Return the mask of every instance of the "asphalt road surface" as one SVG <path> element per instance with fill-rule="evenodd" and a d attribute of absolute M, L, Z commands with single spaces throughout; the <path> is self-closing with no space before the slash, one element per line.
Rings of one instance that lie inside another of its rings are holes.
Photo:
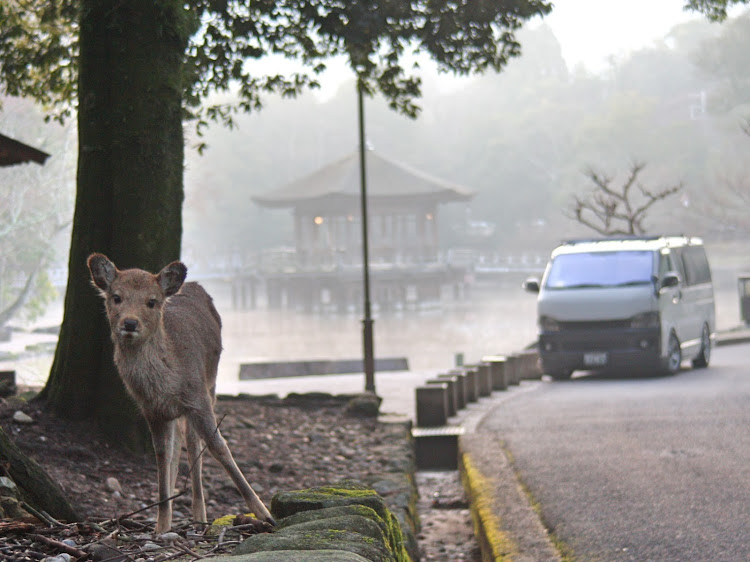
<path fill-rule="evenodd" d="M 750 561 L 750 343 L 715 349 L 709 369 L 685 370 L 671 377 L 633 379 L 584 377 L 565 382 L 546 382 L 501 404 L 483 419 L 477 430 L 503 441 L 532 496 L 540 505 L 543 521 L 574 561 Z"/>

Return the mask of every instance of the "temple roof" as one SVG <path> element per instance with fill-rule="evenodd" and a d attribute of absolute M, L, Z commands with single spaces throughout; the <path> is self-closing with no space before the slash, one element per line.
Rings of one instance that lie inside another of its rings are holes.
<path fill-rule="evenodd" d="M 408 199 L 429 199 L 438 203 L 469 200 L 475 195 L 474 191 L 453 183 L 432 176 L 369 150 L 366 155 L 367 187 L 368 198 Z M 262 195 L 252 197 L 253 201 L 265 207 L 291 207 L 304 202 L 326 199 L 360 198 L 360 175 L 359 152 L 355 151 L 343 158 L 279 188 L 274 189 Z"/>
<path fill-rule="evenodd" d="M 50 155 L 42 151 L 34 148 L 4 135 L 0 134 L 0 166 L 9 166 L 32 161 L 43 165 Z"/>

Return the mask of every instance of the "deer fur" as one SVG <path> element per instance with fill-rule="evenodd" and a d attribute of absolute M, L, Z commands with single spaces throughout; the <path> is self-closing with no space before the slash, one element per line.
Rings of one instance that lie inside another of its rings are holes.
<path fill-rule="evenodd" d="M 103 298 L 114 344 L 114 362 L 127 389 L 137 403 L 149 425 L 156 456 L 158 479 L 158 499 L 156 534 L 171 529 L 172 513 L 171 496 L 175 486 L 184 433 L 191 474 L 193 518 L 200 522 L 207 521 L 201 474 L 202 469 L 201 452 L 204 443 L 230 476 L 249 508 L 260 518 L 274 524 L 271 514 L 252 489 L 238 467 L 217 425 L 214 410 L 217 369 L 221 350 L 221 320 L 210 296 L 197 282 L 184 283 L 188 269 L 180 262 L 172 262 L 155 275 L 140 269 L 118 270 L 106 256 L 94 253 L 87 261 L 93 283 Z"/>

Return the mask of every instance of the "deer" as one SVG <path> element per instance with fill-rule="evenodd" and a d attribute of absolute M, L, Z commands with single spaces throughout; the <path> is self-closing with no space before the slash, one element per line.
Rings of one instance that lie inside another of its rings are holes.
<path fill-rule="evenodd" d="M 223 467 L 256 517 L 274 526 L 275 520 L 244 477 L 218 427 L 214 410 L 217 370 L 222 349 L 221 319 L 210 295 L 196 282 L 185 282 L 188 267 L 178 261 L 167 264 L 157 275 L 138 268 L 119 270 L 104 254 L 94 253 L 86 259 L 92 282 L 103 299 L 114 346 L 114 362 L 120 377 L 148 423 L 156 458 L 158 498 L 155 534 L 167 532 L 172 526 L 172 495 L 175 487 L 184 436 L 191 473 L 192 515 L 196 522 L 206 522 L 206 511 L 201 472 L 204 445 Z"/>

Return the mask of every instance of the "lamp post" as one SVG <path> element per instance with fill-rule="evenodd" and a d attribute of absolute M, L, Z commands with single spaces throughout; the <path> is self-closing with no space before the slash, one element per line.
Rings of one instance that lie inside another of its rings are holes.
<path fill-rule="evenodd" d="M 366 170 L 366 155 L 364 121 L 363 84 L 358 77 L 357 83 L 358 97 L 360 176 L 362 239 L 364 303 L 363 340 L 365 383 L 365 391 L 375 392 L 374 365 L 373 322 L 371 316 L 371 310 L 369 276 L 369 255 L 368 240 Z"/>

